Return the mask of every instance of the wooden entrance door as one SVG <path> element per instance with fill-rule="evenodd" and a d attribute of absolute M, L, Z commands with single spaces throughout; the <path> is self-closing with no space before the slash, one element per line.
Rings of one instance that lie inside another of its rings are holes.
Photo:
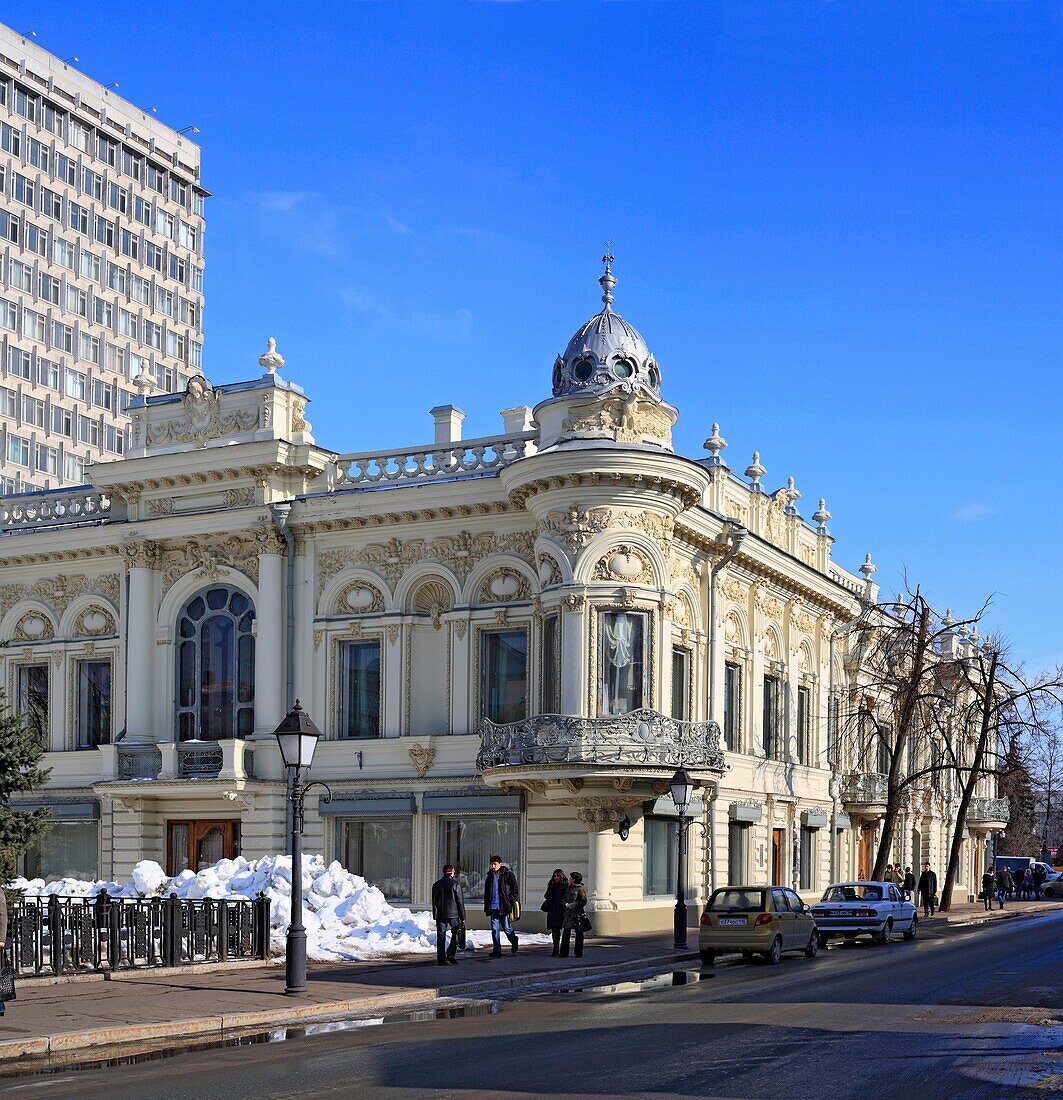
<path fill-rule="evenodd" d="M 784 856 L 785 852 L 785 828 L 772 828 L 771 871 L 771 881 L 773 885 L 783 885 Z"/>
<path fill-rule="evenodd" d="M 225 858 L 231 859 L 240 854 L 240 821 L 230 819 L 197 821 L 173 820 L 167 821 L 167 873 L 173 876 L 188 868 L 196 872 Z"/>
<path fill-rule="evenodd" d="M 870 876 L 872 868 L 872 838 L 873 830 L 872 826 L 862 826 L 860 832 L 858 854 L 858 880 L 867 881 Z"/>

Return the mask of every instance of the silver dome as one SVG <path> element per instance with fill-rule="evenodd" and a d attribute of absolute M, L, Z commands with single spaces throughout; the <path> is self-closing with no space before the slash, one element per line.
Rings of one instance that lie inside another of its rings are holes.
<path fill-rule="evenodd" d="M 612 290 L 617 281 L 611 272 L 612 255 L 607 253 L 602 259 L 606 265 L 605 272 L 598 280 L 603 289 L 604 308 L 582 326 L 571 338 L 564 353 L 555 360 L 552 389 L 555 397 L 602 394 L 616 390 L 629 393 L 641 390 L 660 399 L 660 378 L 659 369 L 642 336 L 610 307 L 613 300 Z"/>

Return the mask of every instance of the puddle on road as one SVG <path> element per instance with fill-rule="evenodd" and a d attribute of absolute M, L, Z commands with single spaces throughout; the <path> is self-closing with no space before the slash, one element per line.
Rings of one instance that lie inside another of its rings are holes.
<path fill-rule="evenodd" d="M 278 1043 L 321 1035 L 401 1023 L 414 1023 L 494 1015 L 500 1011 L 500 1005 L 493 1001 L 471 1001 L 459 1003 L 451 1002 L 374 1017 L 357 1017 L 334 1019 L 271 1029 L 267 1031 L 240 1034 L 214 1041 L 191 1042 L 175 1046 L 143 1047 L 132 1051 L 126 1044 L 126 1052 L 92 1058 L 80 1054 L 71 1056 L 71 1060 L 48 1058 L 37 1061 L 28 1060 L 16 1066 L 0 1067 L 0 1080 L 141 1064 L 172 1058 L 185 1054 L 219 1049 Z"/>
<path fill-rule="evenodd" d="M 647 977 L 643 979 L 617 983 L 574 985 L 567 987 L 555 987 L 541 993 L 531 995 L 537 997 L 569 996 L 578 995 L 590 998 L 635 995 L 660 991 L 671 987 L 690 985 L 709 979 L 709 975 L 700 970 L 677 970 Z"/>

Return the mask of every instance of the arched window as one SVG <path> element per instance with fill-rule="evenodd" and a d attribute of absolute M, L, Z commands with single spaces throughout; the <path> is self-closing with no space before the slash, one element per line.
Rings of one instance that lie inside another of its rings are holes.
<path fill-rule="evenodd" d="M 241 592 L 227 586 L 215 586 L 200 592 L 187 603 L 178 620 L 177 681 L 176 706 L 178 740 L 216 740 L 249 737 L 254 730 L 254 640 L 252 629 L 255 613 L 250 599 Z"/>

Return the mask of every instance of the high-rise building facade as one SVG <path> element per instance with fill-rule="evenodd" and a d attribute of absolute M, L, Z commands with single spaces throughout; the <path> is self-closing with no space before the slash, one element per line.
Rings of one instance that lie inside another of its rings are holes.
<path fill-rule="evenodd" d="M 0 494 L 82 484 L 86 465 L 124 454 L 133 381 L 143 372 L 163 391 L 183 389 L 189 375 L 201 373 L 202 340 L 204 198 L 198 145 L 8 28 L 0 25 Z"/>

